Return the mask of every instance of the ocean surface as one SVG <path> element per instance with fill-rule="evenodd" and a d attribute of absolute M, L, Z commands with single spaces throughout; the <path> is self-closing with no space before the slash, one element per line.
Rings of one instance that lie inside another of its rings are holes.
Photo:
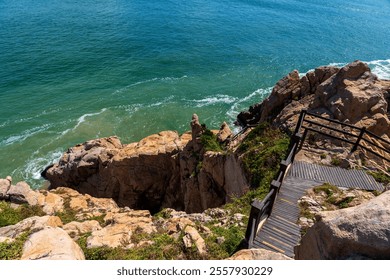
<path fill-rule="evenodd" d="M 0 179 L 11 175 L 15 181 L 23 180 L 38 188 L 43 182 L 39 173 L 48 165 L 56 161 L 67 148 L 90 139 L 116 135 L 125 143 L 137 141 L 148 135 L 164 130 L 176 130 L 181 133 L 188 130 L 192 114 L 197 112 L 201 122 L 212 128 L 218 128 L 223 121 L 232 124 L 238 112 L 267 97 L 273 85 L 294 68 L 304 73 L 318 66 L 333 64 L 342 65 L 357 59 L 368 62 L 377 76 L 390 79 L 390 1 L 384 0 L 186 0 L 0 0 Z"/>

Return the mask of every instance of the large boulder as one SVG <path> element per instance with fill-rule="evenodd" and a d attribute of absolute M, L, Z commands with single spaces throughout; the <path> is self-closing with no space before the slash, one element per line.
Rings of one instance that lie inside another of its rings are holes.
<path fill-rule="evenodd" d="M 132 238 L 133 235 L 144 235 L 149 236 L 157 231 L 149 211 L 143 210 L 130 210 L 126 211 L 125 210 L 118 212 L 108 212 L 104 218 L 106 226 L 97 230 L 93 230 L 91 236 L 87 240 L 87 247 L 90 248 L 105 246 L 113 248 L 118 247 L 131 248 L 137 245 Z"/>
<path fill-rule="evenodd" d="M 367 202 L 357 206 L 335 211 L 322 212 L 317 222 L 308 231 L 295 251 L 297 259 L 318 259 L 316 260 L 329 259 L 390 259 L 390 191 L 388 191 Z"/>
<path fill-rule="evenodd" d="M 369 130 L 379 135 L 385 134 L 390 137 L 390 122 L 388 118 L 388 113 L 389 105 L 384 95 L 390 91 L 390 81 L 381 81 L 371 71 L 367 64 L 359 61 L 355 61 L 342 68 L 334 75 L 320 85 L 315 92 L 313 101 L 308 107 L 313 110 L 325 109 L 330 112 L 331 117 L 340 121 L 355 124 L 361 127 L 365 126 Z"/>
<path fill-rule="evenodd" d="M 80 247 L 76 244 L 64 230 L 59 228 L 48 227 L 44 229 L 34 233 L 28 238 L 24 245 L 21 259 L 24 260 L 84 260 L 85 258 L 84 254 Z"/>
<path fill-rule="evenodd" d="M 19 182 L 15 185 L 11 185 L 7 193 L 7 195 L 10 201 L 14 203 L 21 204 L 27 203 L 28 204 L 33 206 L 42 204 L 44 199 L 42 194 L 38 193 L 40 192 L 33 191 L 27 183 L 22 181 L 23 182 Z"/>

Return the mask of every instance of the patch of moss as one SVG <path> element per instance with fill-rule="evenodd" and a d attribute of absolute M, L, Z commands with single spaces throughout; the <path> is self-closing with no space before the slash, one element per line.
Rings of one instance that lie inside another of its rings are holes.
<path fill-rule="evenodd" d="M 0 260 L 17 260 L 21 258 L 24 244 L 25 242 L 28 238 L 30 234 L 30 232 L 25 232 L 15 239 L 14 242 L 4 242 L 0 243 Z"/>
<path fill-rule="evenodd" d="M 34 216 L 42 216 L 46 215 L 45 213 L 40 206 L 31 206 L 27 204 L 23 204 L 19 206 L 16 208 L 12 208 L 10 204 L 10 203 L 2 201 L 0 203 L 0 227 L 17 224 L 19 222 L 27 218 Z"/>

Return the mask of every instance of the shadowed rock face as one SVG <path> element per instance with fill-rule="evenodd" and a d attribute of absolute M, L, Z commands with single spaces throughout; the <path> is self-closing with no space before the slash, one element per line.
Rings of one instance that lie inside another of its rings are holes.
<path fill-rule="evenodd" d="M 372 74 L 370 68 L 364 62 L 356 61 L 340 69 L 336 67 L 320 67 L 300 78 L 296 69 L 277 83 L 269 97 L 261 103 L 251 106 L 249 111 L 240 113 L 236 121 L 242 125 L 267 121 L 291 130 L 295 127 L 299 114 L 302 109 L 344 122 L 362 127 L 364 126 L 371 132 L 389 139 L 390 133 L 389 106 L 390 81 L 378 79 L 376 75 Z"/>
<path fill-rule="evenodd" d="M 240 162 L 236 156 L 212 152 L 204 152 L 200 139 L 204 129 L 199 123 L 196 114 L 191 122 L 192 132 L 179 136 L 177 132 L 171 131 L 166 131 L 146 137 L 139 142 L 126 145 L 122 145 L 117 137 L 112 137 L 92 140 L 69 149 L 63 156 L 59 162 L 46 170 L 45 175 L 50 182 L 52 188 L 67 186 L 96 197 L 107 197 L 112 198 L 121 206 L 128 206 L 134 209 L 148 209 L 153 213 L 158 211 L 162 208 L 172 208 L 189 212 L 200 212 L 208 208 L 220 206 L 228 201 L 231 195 L 241 195 L 248 186 L 240 166 Z"/>

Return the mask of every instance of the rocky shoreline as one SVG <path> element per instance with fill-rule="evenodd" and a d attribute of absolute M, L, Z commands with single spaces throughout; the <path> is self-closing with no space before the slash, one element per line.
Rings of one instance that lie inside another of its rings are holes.
<path fill-rule="evenodd" d="M 249 213 L 248 208 L 253 197 L 261 198 L 266 192 L 273 175 L 288 146 L 286 140 L 293 130 L 302 109 L 347 123 L 366 128 L 390 142 L 390 81 L 379 80 L 363 62 L 355 61 L 342 68 L 320 67 L 301 77 L 297 71 L 292 72 L 277 83 L 269 97 L 261 103 L 251 106 L 248 111 L 239 114 L 236 121 L 241 125 L 262 124 L 235 139 L 225 122 L 218 131 L 211 131 L 193 114 L 190 131 L 181 135 L 174 131 L 165 131 L 147 137 L 136 143 L 122 144 L 116 136 L 92 140 L 68 149 L 57 164 L 47 167 L 43 174 L 51 184 L 49 190 L 31 190 L 26 182 L 13 183 L 11 176 L 0 180 L 0 246 L 3 250 L 2 259 L 217 259 L 223 258 L 244 259 L 286 259 L 286 257 L 267 251 L 242 251 L 232 256 L 241 247 Z M 297 251 L 297 258 L 331 259 L 346 258 L 352 254 L 369 258 L 388 258 L 390 250 L 385 240 L 390 240 L 389 224 L 390 206 L 387 192 L 366 202 L 353 208 L 316 213 L 317 218 L 306 222 L 307 233 Z M 347 155 L 347 147 L 325 138 L 318 137 L 296 157 L 309 161 L 325 163 L 324 151 L 329 158 L 333 155 L 348 159 L 345 167 L 376 168 L 386 176 L 390 166 L 383 160 L 362 152 Z M 347 243 L 351 250 L 348 256 L 330 246 L 335 239 L 340 246 Z M 352 223 L 336 223 L 339 211 Z M 366 218 L 381 225 L 360 226 Z M 362 247 L 358 245 L 363 236 L 369 236 Z"/>

